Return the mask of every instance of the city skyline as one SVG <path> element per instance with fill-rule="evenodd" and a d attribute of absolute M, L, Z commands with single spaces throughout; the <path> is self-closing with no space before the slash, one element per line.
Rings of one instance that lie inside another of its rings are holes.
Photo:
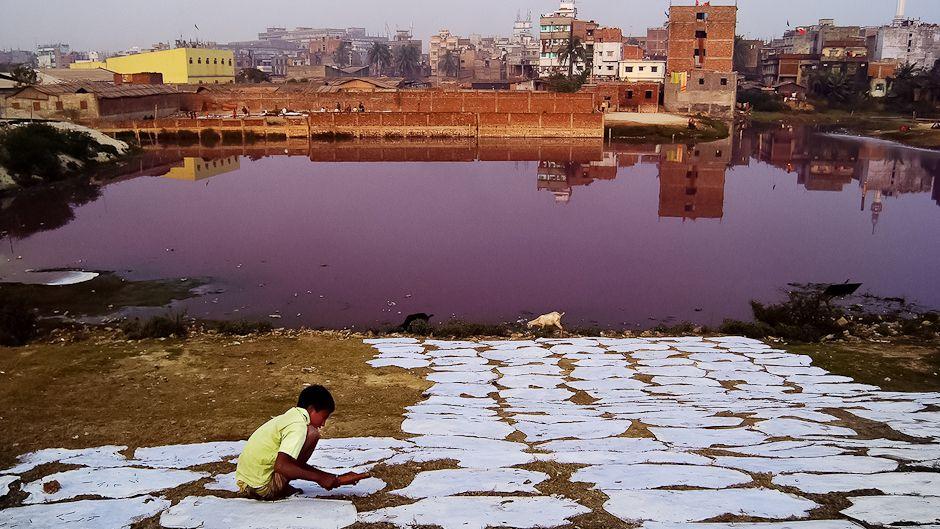
<path fill-rule="evenodd" d="M 298 0 L 271 0 L 263 11 L 242 14 L 228 2 L 209 0 L 196 4 L 175 0 L 158 4 L 109 0 L 98 2 L 95 10 L 62 0 L 49 0 L 39 5 L 10 4 L 0 22 L 0 49 L 33 49 L 36 45 L 54 41 L 69 42 L 74 49 L 117 51 L 137 46 L 144 47 L 178 38 L 225 42 L 253 39 L 268 26 L 363 27 L 371 34 L 393 33 L 397 29 L 411 29 L 416 37 L 423 39 L 445 27 L 458 34 L 507 35 L 517 13 L 531 13 L 535 22 L 541 13 L 551 11 L 558 6 L 555 0 L 527 0 L 511 3 L 484 0 L 415 6 L 418 2 L 396 5 L 375 0 L 349 0 L 340 11 L 327 11 L 329 5 L 323 2 L 302 2 Z M 740 0 L 738 34 L 753 38 L 771 38 L 790 28 L 814 23 L 820 18 L 835 18 L 837 23 L 849 25 L 879 25 L 892 20 L 896 8 L 896 0 L 877 0 L 867 3 L 865 11 L 857 9 L 857 0 L 792 0 L 784 4 L 772 4 L 757 0 Z M 626 35 L 645 34 L 646 28 L 665 23 L 669 0 L 650 1 L 641 7 L 604 0 L 579 0 L 581 18 L 597 20 L 602 26 L 621 27 Z M 930 22 L 940 21 L 940 2 L 929 0 L 909 0 L 906 15 Z M 42 20 L 41 24 L 31 24 L 28 20 Z"/>

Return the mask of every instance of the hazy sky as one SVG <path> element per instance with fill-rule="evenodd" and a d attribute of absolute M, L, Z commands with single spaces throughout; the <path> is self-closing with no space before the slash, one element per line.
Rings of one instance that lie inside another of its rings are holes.
<path fill-rule="evenodd" d="M 34 48 L 36 44 L 51 41 L 67 41 L 75 49 L 120 50 L 135 46 L 146 47 L 158 41 L 170 41 L 180 36 L 223 42 L 252 39 L 267 26 L 364 27 L 373 35 L 413 26 L 415 35 L 426 41 L 429 35 L 443 27 L 462 35 L 473 33 L 508 35 L 517 11 L 532 12 L 534 18 L 557 7 L 557 0 L 254 0 L 40 0 L 29 2 L 18 0 L 0 0 L 0 48 Z M 820 18 L 835 18 L 837 23 L 849 25 L 876 25 L 893 19 L 897 0 L 739 0 L 739 33 L 751 37 L 770 37 L 784 32 L 788 19 L 793 26 L 810 24 Z M 645 33 L 645 27 L 663 24 L 669 0 L 579 0 L 581 18 L 593 19 L 604 25 L 619 26 L 628 34 Z M 908 0 L 908 15 L 932 22 L 940 22 L 940 0 Z"/>

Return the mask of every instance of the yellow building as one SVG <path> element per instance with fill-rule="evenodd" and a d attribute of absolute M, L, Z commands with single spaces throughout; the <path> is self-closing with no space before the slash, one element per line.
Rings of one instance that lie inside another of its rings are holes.
<path fill-rule="evenodd" d="M 102 69 L 106 69 L 107 66 L 105 61 L 79 61 L 71 64 L 69 66 L 70 69 L 79 70 L 87 70 Z"/>
<path fill-rule="evenodd" d="M 143 53 L 125 56 L 108 58 L 106 69 L 121 74 L 127 74 L 149 72 L 161 73 L 165 84 L 219 84 L 234 83 L 235 79 L 234 53 L 232 51 L 200 48 L 177 48 L 168 50 Z"/>

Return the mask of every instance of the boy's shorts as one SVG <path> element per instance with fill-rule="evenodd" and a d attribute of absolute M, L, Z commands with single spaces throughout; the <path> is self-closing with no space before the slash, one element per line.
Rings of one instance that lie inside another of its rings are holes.
<path fill-rule="evenodd" d="M 278 473 L 274 473 L 271 479 L 265 486 L 258 488 L 252 487 L 241 481 L 237 482 L 240 494 L 248 498 L 270 501 L 273 501 L 285 498 L 289 493 L 288 481 Z"/>

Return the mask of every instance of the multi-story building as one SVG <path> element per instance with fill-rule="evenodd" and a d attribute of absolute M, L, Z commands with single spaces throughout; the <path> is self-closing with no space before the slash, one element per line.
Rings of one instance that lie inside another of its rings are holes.
<path fill-rule="evenodd" d="M 236 72 L 248 68 L 255 68 L 274 77 L 282 77 L 286 76 L 288 64 L 300 55 L 301 50 L 297 44 L 282 40 L 272 40 L 266 41 L 254 40 L 256 41 L 232 42 L 219 47 L 234 51 Z"/>
<path fill-rule="evenodd" d="M 541 46 L 539 64 L 539 75 L 546 76 L 556 73 L 567 73 L 571 71 L 579 74 L 589 69 L 590 65 L 585 61 L 577 61 L 573 64 L 569 64 L 563 52 L 571 39 L 576 38 L 583 43 L 585 50 L 585 55 L 589 60 L 593 60 L 594 31 L 598 28 L 598 24 L 592 21 L 585 21 L 577 19 L 577 8 L 573 0 L 562 0 L 559 8 L 556 12 L 543 15 L 540 19 L 540 36 Z"/>
<path fill-rule="evenodd" d="M 624 58 L 624 45 L 622 31 L 618 28 L 598 28 L 594 34 L 594 52 L 592 72 L 592 77 L 596 80 L 616 80 L 619 76 L 620 63 Z"/>
<path fill-rule="evenodd" d="M 676 72 L 706 71 L 725 72 L 733 72 L 733 58 L 737 8 L 733 5 L 712 5 L 706 4 L 693 6 L 674 6 L 670 8 L 667 69 L 669 73 Z"/>
<path fill-rule="evenodd" d="M 667 82 L 664 88 L 664 104 L 667 112 L 700 113 L 729 118 L 733 115 L 737 89 L 737 75 L 734 71 L 733 60 L 737 11 L 737 4 L 717 5 L 713 2 L 697 5 L 670 6 L 667 69 Z"/>
<path fill-rule="evenodd" d="M 647 58 L 665 60 L 668 52 L 668 26 L 658 27 L 648 28 L 645 43 L 645 50 Z"/>
<path fill-rule="evenodd" d="M 431 75 L 436 76 L 440 75 L 441 62 L 448 51 L 454 54 L 459 55 L 462 50 L 460 37 L 451 33 L 449 29 L 442 29 L 436 34 L 431 36 L 429 40 L 429 58 Z"/>
<path fill-rule="evenodd" d="M 66 68 L 69 66 L 70 48 L 69 44 L 61 43 L 47 44 L 37 46 L 36 55 L 37 64 L 39 68 Z"/>
<path fill-rule="evenodd" d="M 164 82 L 170 84 L 220 84 L 235 83 L 235 57 L 231 50 L 186 47 L 154 52 L 149 52 L 110 58 L 106 61 L 107 69 L 116 73 L 127 74 L 148 72 L 162 74 Z"/>
<path fill-rule="evenodd" d="M 917 20 L 896 18 L 891 24 L 878 28 L 871 52 L 872 59 L 878 61 L 895 60 L 903 64 L 910 64 L 925 68 L 932 68 L 940 57 L 940 25 L 923 23 Z"/>

